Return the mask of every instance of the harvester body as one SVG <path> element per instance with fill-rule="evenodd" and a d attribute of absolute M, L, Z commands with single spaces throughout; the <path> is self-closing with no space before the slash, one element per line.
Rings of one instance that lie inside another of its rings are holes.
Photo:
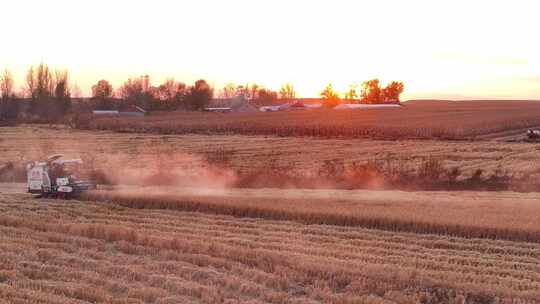
<path fill-rule="evenodd" d="M 39 162 L 34 162 L 27 165 L 27 178 L 28 192 L 43 197 L 57 197 L 68 198 L 75 197 L 88 190 L 96 188 L 95 184 L 91 182 L 78 180 L 74 173 L 70 170 L 66 169 L 67 166 L 82 164 L 82 160 L 78 159 L 73 159 L 63 160 L 61 155 L 50 156 L 47 161 Z"/>
<path fill-rule="evenodd" d="M 528 139 L 532 140 L 536 140 L 540 138 L 540 130 L 534 129 L 530 129 L 528 130 L 527 131 L 527 135 Z"/>

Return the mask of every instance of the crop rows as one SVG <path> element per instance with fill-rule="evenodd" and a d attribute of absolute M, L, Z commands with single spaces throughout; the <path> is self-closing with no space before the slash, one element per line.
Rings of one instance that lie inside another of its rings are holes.
<path fill-rule="evenodd" d="M 508 241 L 472 240 L 439 236 L 387 232 L 351 227 L 308 225 L 287 221 L 276 221 L 163 210 L 140 210 L 113 205 L 87 202 L 33 201 L 20 196 L 2 195 L 0 201 L 0 296 L 10 303 L 193 303 L 464 303 L 534 303 L 540 296 L 540 245 Z"/>
<path fill-rule="evenodd" d="M 126 132 L 170 134 L 216 134 L 271 135 L 294 137 L 299 136 L 314 137 L 396 139 L 470 139 L 480 135 L 539 126 L 540 103 L 534 102 L 443 102 L 408 102 L 401 109 L 353 110 L 338 111 L 332 110 L 294 111 L 293 112 L 234 114 L 202 113 L 187 113 L 159 114 L 143 118 L 107 118 L 91 119 L 80 128 Z"/>
<path fill-rule="evenodd" d="M 336 200 L 331 198 L 279 198 L 279 190 L 274 190 L 274 197 L 258 198 L 222 195 L 200 196 L 177 194 L 152 194 L 150 189 L 139 191 L 100 191 L 88 194 L 87 199 L 112 203 L 131 208 L 142 209 L 159 209 L 197 212 L 238 217 L 261 218 L 271 220 L 295 221 L 307 224 L 319 224 L 360 227 L 390 231 L 445 235 L 472 238 L 500 239 L 540 243 L 540 227 L 537 220 L 540 215 L 534 197 L 517 197 L 492 201 L 489 197 L 485 199 L 472 199 L 465 196 L 458 202 L 446 199 L 435 202 L 423 201 L 427 198 L 412 201 L 395 199 L 382 203 L 378 200 L 341 198 Z"/>

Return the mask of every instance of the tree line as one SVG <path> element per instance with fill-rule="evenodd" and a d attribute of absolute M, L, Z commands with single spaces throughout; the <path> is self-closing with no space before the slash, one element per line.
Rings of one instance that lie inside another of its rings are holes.
<path fill-rule="evenodd" d="M 163 83 L 157 86 L 152 86 L 148 75 L 135 78 L 130 78 L 126 81 L 115 91 L 110 83 L 106 80 L 99 80 L 92 88 L 92 96 L 91 101 L 94 105 L 94 109 L 105 110 L 115 110 L 127 105 L 134 105 L 139 106 L 147 110 L 161 110 L 163 111 L 180 109 L 191 110 L 202 110 L 209 104 L 213 97 L 214 91 L 212 87 L 203 79 L 196 81 L 192 86 L 188 86 L 184 83 L 171 78 L 168 79 Z"/>
<path fill-rule="evenodd" d="M 63 117 L 71 108 L 71 96 L 69 84 L 69 73 L 65 70 L 52 70 L 45 64 L 41 63 L 40 65 L 31 67 L 26 74 L 24 92 L 18 95 L 14 88 L 14 79 L 12 73 L 6 69 L 0 77 L 0 91 L 1 95 L 0 102 L 0 120 L 13 120 L 18 118 L 20 113 L 20 103 L 18 102 L 21 97 L 26 96 L 30 99 L 30 106 L 24 115 L 34 115 L 39 117 L 45 121 L 52 121 L 59 117 Z"/>
<path fill-rule="evenodd" d="M 151 111 L 167 111 L 181 109 L 191 111 L 202 110 L 209 105 L 214 96 L 223 99 L 229 99 L 242 96 L 251 103 L 259 105 L 271 104 L 291 101 L 297 97 L 297 93 L 292 83 L 285 83 L 278 92 L 258 84 L 236 85 L 228 82 L 223 88 L 216 92 L 212 86 L 205 80 L 201 79 L 189 86 L 184 83 L 173 78 L 169 78 L 159 85 L 152 85 L 150 76 L 145 75 L 140 77 L 131 77 L 115 89 L 108 80 L 102 79 L 92 86 L 92 94 L 86 108 L 101 110 L 118 110 L 126 106 L 135 105 Z M 14 120 L 21 117 L 26 118 L 30 117 L 42 121 L 53 122 L 61 119 L 72 109 L 72 91 L 79 91 L 78 87 L 70 85 L 69 74 L 67 70 L 54 70 L 44 63 L 35 66 L 31 66 L 26 73 L 25 82 L 22 90 L 16 93 L 13 74 L 7 69 L 0 75 L 0 120 Z M 330 83 L 320 94 L 324 104 L 330 108 L 343 102 L 352 103 L 394 103 L 399 102 L 400 96 L 404 89 L 403 83 L 394 81 L 382 88 L 378 79 L 373 79 L 362 83 L 360 93 L 357 93 L 357 86 L 351 86 L 348 91 L 343 94 L 343 99 Z M 19 101 L 23 98 L 29 100 L 30 106 L 25 109 L 21 109 Z"/>
<path fill-rule="evenodd" d="M 404 90 L 404 86 L 403 82 L 392 81 L 385 87 L 381 87 L 380 81 L 377 79 L 372 79 L 362 83 L 361 87 L 360 96 L 357 92 L 357 86 L 351 85 L 348 91 L 344 94 L 344 98 L 341 100 L 339 93 L 334 90 L 332 84 L 328 84 L 320 94 L 321 97 L 325 106 L 329 107 L 333 107 L 343 102 L 353 103 L 374 104 L 383 104 L 400 103 L 400 96 Z"/>

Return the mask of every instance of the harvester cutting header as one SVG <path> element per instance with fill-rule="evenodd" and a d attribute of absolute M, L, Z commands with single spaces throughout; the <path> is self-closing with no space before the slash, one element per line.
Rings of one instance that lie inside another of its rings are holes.
<path fill-rule="evenodd" d="M 93 182 L 79 180 L 76 173 L 83 162 L 81 159 L 62 159 L 63 155 L 57 154 L 51 156 L 45 161 L 36 161 L 28 164 L 26 168 L 27 172 L 27 178 L 28 192 L 34 194 L 38 194 L 39 197 L 50 197 L 69 198 L 76 197 L 85 191 L 97 188 Z"/>

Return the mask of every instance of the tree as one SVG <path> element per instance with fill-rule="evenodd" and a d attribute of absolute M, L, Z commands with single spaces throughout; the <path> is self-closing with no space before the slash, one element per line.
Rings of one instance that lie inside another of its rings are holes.
<path fill-rule="evenodd" d="M 5 69 L 3 74 L 0 77 L 0 91 L 2 100 L 7 100 L 13 93 L 13 89 L 14 83 L 13 76 L 9 70 Z"/>
<path fill-rule="evenodd" d="M 63 116 L 68 112 L 71 107 L 71 94 L 69 88 L 69 78 L 67 70 L 56 70 L 55 75 L 54 83 L 55 81 L 54 97 L 56 101 L 54 108 L 57 112 L 53 115 L 57 117 L 58 115 Z"/>
<path fill-rule="evenodd" d="M 400 95 L 403 93 L 404 89 L 404 85 L 402 82 L 392 81 L 391 83 L 387 85 L 383 90 L 382 88 L 382 93 L 383 101 L 386 103 L 399 103 L 400 101 Z"/>
<path fill-rule="evenodd" d="M 13 76 L 9 70 L 5 69 L 3 74 L 0 77 L 0 120 L 13 120 L 17 118 L 18 114 L 18 103 L 15 99 L 15 96 L 13 90 L 14 83 Z"/>
<path fill-rule="evenodd" d="M 235 97 L 236 91 L 236 85 L 233 83 L 227 83 L 221 90 L 219 94 L 219 97 L 225 99 L 229 99 Z"/>
<path fill-rule="evenodd" d="M 112 110 L 116 109 L 118 105 L 114 101 L 112 98 L 114 94 L 113 86 L 106 80 L 103 79 L 98 81 L 95 85 L 92 86 L 92 90 L 93 108 L 100 110 Z"/>
<path fill-rule="evenodd" d="M 151 109 L 154 104 L 152 101 L 152 95 L 150 91 L 150 78 L 147 74 L 138 78 L 129 78 L 118 90 L 118 96 L 123 99 L 125 104 L 132 105 L 136 105 L 148 110 Z"/>
<path fill-rule="evenodd" d="M 157 108 L 163 110 L 173 110 L 177 109 L 179 105 L 183 102 L 186 92 L 186 87 L 184 83 L 175 81 L 174 78 L 169 78 L 162 84 L 157 87 L 153 87 L 150 89 L 150 93 L 152 96 L 154 101 L 158 103 Z"/>
<path fill-rule="evenodd" d="M 81 98 L 82 96 L 82 91 L 80 87 L 75 83 L 71 86 L 71 96 L 75 98 Z"/>
<path fill-rule="evenodd" d="M 340 99 L 338 93 L 334 91 L 332 84 L 328 84 L 324 90 L 320 94 L 323 100 L 323 104 L 327 107 L 332 108 L 336 106 L 340 103 Z"/>
<path fill-rule="evenodd" d="M 293 99 L 296 97 L 296 93 L 294 89 L 294 86 L 290 83 L 285 83 L 281 88 L 279 94 L 281 99 L 283 99 L 288 100 Z"/>
<path fill-rule="evenodd" d="M 27 73 L 26 80 L 28 95 L 34 100 L 42 100 L 48 98 L 52 96 L 55 88 L 54 78 L 48 66 L 42 62 L 35 69 L 32 65 L 29 69 Z"/>
<path fill-rule="evenodd" d="M 102 79 L 103 80 L 99 80 L 96 84 L 92 86 L 92 98 L 100 99 L 103 100 L 109 98 L 113 96 L 113 88 L 111 84 L 106 80 Z"/>
<path fill-rule="evenodd" d="M 260 86 L 257 84 L 255 83 L 250 86 L 248 86 L 249 88 L 249 98 L 253 100 L 258 98 L 258 93 Z"/>
<path fill-rule="evenodd" d="M 36 98 L 35 93 L 35 89 L 36 85 L 34 81 L 35 81 L 34 70 L 33 66 L 30 66 L 29 70 L 27 72 L 26 79 L 26 83 L 27 87 L 26 89 L 29 97 L 33 100 L 37 99 Z"/>
<path fill-rule="evenodd" d="M 259 88 L 257 92 L 257 97 L 255 100 L 256 103 L 261 104 L 274 104 L 275 102 L 278 98 L 278 93 L 275 91 L 268 89 L 263 88 Z"/>
<path fill-rule="evenodd" d="M 139 78 L 128 78 L 128 80 L 123 83 L 119 88 L 117 92 L 119 97 L 126 101 L 131 102 L 137 102 L 141 100 L 143 92 L 142 80 Z"/>
<path fill-rule="evenodd" d="M 70 104 L 70 97 L 67 71 L 58 71 L 53 75 L 50 68 L 42 62 L 35 69 L 32 65 L 27 72 L 26 80 L 28 95 L 32 98 L 30 112 L 49 122 L 57 120 L 69 110 Z"/>
<path fill-rule="evenodd" d="M 36 85 L 35 88 L 35 95 L 37 99 L 46 99 L 52 96 L 55 88 L 55 84 L 53 75 L 51 71 L 47 65 L 42 62 L 36 69 L 35 77 L 36 77 L 34 81 Z"/>
<path fill-rule="evenodd" d="M 247 98 L 250 90 L 249 89 L 249 85 L 243 86 L 245 85 L 240 85 L 238 86 L 237 86 L 233 97 L 242 96 L 246 98 Z"/>
<path fill-rule="evenodd" d="M 56 99 L 63 100 L 67 99 L 71 97 L 71 94 L 69 88 L 69 81 L 68 72 L 64 70 L 57 70 L 55 73 L 55 85 L 54 96 Z"/>
<path fill-rule="evenodd" d="M 203 110 L 210 102 L 213 96 L 213 90 L 210 86 L 205 80 L 201 79 L 201 80 L 196 81 L 194 85 L 190 87 L 186 95 L 185 100 L 185 105 L 188 109 L 193 110 Z"/>
<path fill-rule="evenodd" d="M 186 92 L 186 85 L 182 82 L 177 82 L 174 78 L 170 78 L 165 81 L 166 82 L 159 87 L 163 88 L 161 90 L 164 94 L 164 100 L 167 100 L 172 101 L 176 99 L 176 100 L 181 101 L 183 98 Z"/>
<path fill-rule="evenodd" d="M 382 96 L 381 91 L 380 84 L 378 79 L 373 79 L 371 80 L 365 81 L 362 85 L 362 89 L 361 96 L 362 102 L 370 104 L 379 103 L 382 101 Z"/>
<path fill-rule="evenodd" d="M 350 84 L 349 89 L 345 95 L 345 99 L 349 100 L 353 100 L 358 97 L 358 95 L 356 91 L 356 85 L 351 85 Z"/>

